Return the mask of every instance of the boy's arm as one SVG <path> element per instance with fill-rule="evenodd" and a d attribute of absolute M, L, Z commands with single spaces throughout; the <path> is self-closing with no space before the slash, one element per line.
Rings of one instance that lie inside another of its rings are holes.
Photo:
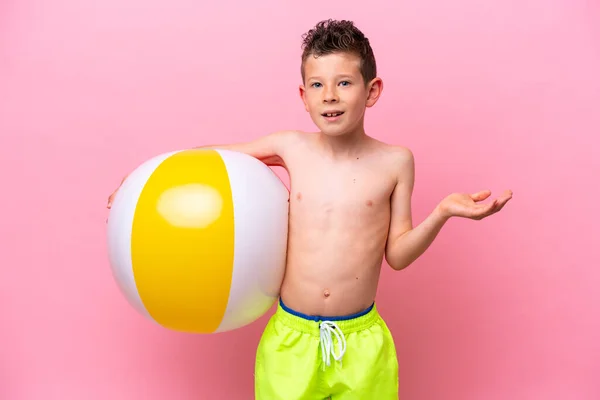
<path fill-rule="evenodd" d="M 393 269 L 400 270 L 407 267 L 425 252 L 430 246 L 446 222 L 454 216 L 478 220 L 485 218 L 501 210 L 512 197 L 512 191 L 507 190 L 498 198 L 487 204 L 478 203 L 488 198 L 492 194 L 488 189 L 473 194 L 463 193 L 452 193 L 442 200 L 425 220 L 416 227 L 412 228 L 411 205 L 411 199 L 414 182 L 414 159 L 412 153 L 405 149 L 400 152 L 397 183 L 391 198 L 391 221 L 385 253 L 386 260 Z"/>
<path fill-rule="evenodd" d="M 247 154 L 258 159 L 267 165 L 272 166 L 280 166 L 285 167 L 282 155 L 287 146 L 293 132 L 287 131 L 282 131 L 265 135 L 254 140 L 239 143 L 199 146 L 195 148 L 207 148 L 231 150 Z M 107 204 L 107 208 L 111 208 L 115 195 L 128 176 L 127 174 L 122 179 L 121 183 L 109 196 Z"/>
<path fill-rule="evenodd" d="M 400 270 L 408 266 L 424 253 L 431 244 L 449 217 L 442 213 L 438 206 L 421 224 L 413 228 L 412 219 L 411 200 L 414 184 L 415 171 L 413 154 L 407 149 L 403 149 L 399 152 L 397 183 L 391 198 L 391 220 L 385 254 L 386 262 L 395 270 Z"/>
<path fill-rule="evenodd" d="M 265 135 L 250 141 L 236 143 L 216 145 L 209 145 L 199 146 L 195 148 L 204 148 L 221 149 L 235 151 L 247 154 L 258 159 L 269 166 L 285 166 L 283 161 L 282 154 L 288 140 L 293 132 L 281 131 Z"/>

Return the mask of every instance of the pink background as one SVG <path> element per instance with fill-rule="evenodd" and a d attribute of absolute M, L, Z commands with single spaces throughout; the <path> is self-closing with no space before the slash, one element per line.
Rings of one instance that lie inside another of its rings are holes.
<path fill-rule="evenodd" d="M 241 331 L 200 337 L 159 329 L 133 311 L 118 291 L 107 263 L 105 240 L 106 198 L 125 174 L 151 156 L 178 148 L 250 139 L 281 128 L 314 129 L 298 98 L 300 35 L 318 21 L 329 17 L 352 19 L 371 38 L 385 87 L 381 100 L 368 114 L 367 129 L 374 137 L 412 147 L 418 164 L 414 203 L 415 222 L 420 222 L 446 194 L 457 191 L 513 189 L 515 197 L 502 213 L 484 221 L 451 220 L 428 252 L 407 270 L 396 274 L 386 267 L 377 301 L 398 343 L 402 399 L 445 400 L 555 399 L 592 400 L 600 399 L 600 260 L 598 234 L 600 95 L 600 9 L 597 1 L 569 0 L 345 1 L 259 2 L 142 1 L 6 0 L 0 3 L 0 165 L 3 220 L 0 224 L 0 399 L 252 399 L 254 351 L 267 316 Z"/>

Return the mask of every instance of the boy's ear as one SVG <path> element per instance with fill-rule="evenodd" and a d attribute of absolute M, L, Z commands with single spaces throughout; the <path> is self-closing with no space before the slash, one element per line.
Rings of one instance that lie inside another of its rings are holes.
<path fill-rule="evenodd" d="M 371 81 L 367 87 L 368 91 L 366 106 L 371 108 L 377 102 L 382 92 L 383 88 L 383 82 L 381 78 L 376 77 Z"/>
<path fill-rule="evenodd" d="M 308 113 L 309 110 L 308 105 L 306 99 L 306 90 L 303 84 L 302 83 L 299 87 L 299 93 L 302 100 L 304 104 L 305 108 L 305 109 Z"/>

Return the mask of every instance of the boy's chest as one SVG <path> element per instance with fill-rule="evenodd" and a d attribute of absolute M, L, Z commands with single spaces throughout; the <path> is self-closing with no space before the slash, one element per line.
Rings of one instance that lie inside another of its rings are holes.
<path fill-rule="evenodd" d="M 328 213 L 333 211 L 354 213 L 359 212 L 369 213 L 383 206 L 389 205 L 390 197 L 393 191 L 395 183 L 388 172 L 378 166 L 318 168 L 315 164 L 290 174 L 291 182 L 290 202 L 295 208 L 308 209 Z"/>

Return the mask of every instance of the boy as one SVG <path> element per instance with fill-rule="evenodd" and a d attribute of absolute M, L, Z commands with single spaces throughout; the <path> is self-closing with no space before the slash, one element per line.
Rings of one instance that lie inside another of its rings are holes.
<path fill-rule="evenodd" d="M 209 147 L 234 150 L 254 156 L 268 165 L 285 167 L 291 182 L 287 265 L 277 310 L 267 324 L 257 349 L 255 379 L 256 398 L 260 400 L 333 399 L 398 399 L 398 366 L 393 338 L 374 304 L 383 257 L 394 270 L 406 268 L 428 248 L 446 221 L 453 216 L 481 219 L 500 210 L 513 195 L 510 191 L 487 205 L 478 203 L 490 196 L 489 190 L 474 194 L 453 194 L 445 198 L 421 224 L 413 228 L 411 213 L 411 200 L 414 178 L 414 162 L 412 152 L 404 147 L 385 144 L 367 135 L 364 129 L 364 109 L 374 106 L 382 92 L 382 80 L 377 77 L 375 59 L 368 40 L 350 21 L 321 21 L 304 36 L 302 61 L 300 94 L 306 110 L 318 128 L 318 133 L 286 131 L 269 134 L 251 142 Z"/>

